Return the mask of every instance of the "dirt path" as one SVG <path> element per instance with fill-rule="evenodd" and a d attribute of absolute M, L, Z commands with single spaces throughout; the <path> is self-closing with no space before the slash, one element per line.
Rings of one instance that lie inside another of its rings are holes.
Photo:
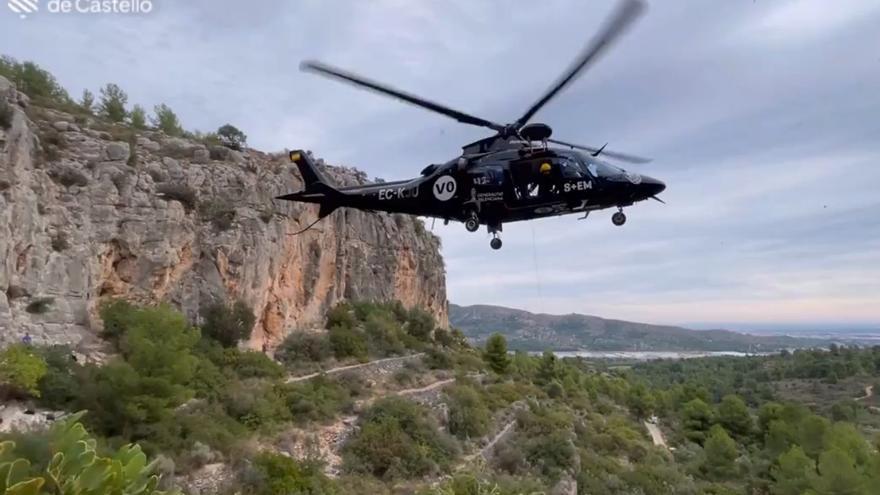
<path fill-rule="evenodd" d="M 874 386 L 872 385 L 866 385 L 864 389 L 864 396 L 859 397 L 854 400 L 859 401 L 860 401 L 868 399 L 873 396 L 873 392 Z"/>
<path fill-rule="evenodd" d="M 287 379 L 287 383 L 293 383 L 308 380 L 319 376 L 323 374 L 328 375 L 337 373 L 390 362 L 401 361 L 413 359 L 423 356 L 425 353 L 418 353 L 409 355 L 387 358 L 361 363 L 333 368 L 305 375 L 294 377 L 290 377 Z"/>
<path fill-rule="evenodd" d="M 652 438 L 653 443 L 657 446 L 661 446 L 668 449 L 669 448 L 663 435 L 661 431 L 657 425 L 644 420 L 644 423 L 650 434 Z"/>
<path fill-rule="evenodd" d="M 508 434 L 516 425 L 516 420 L 514 419 L 507 424 L 492 440 L 477 453 L 481 456 L 485 459 L 487 455 L 491 453 L 494 446 Z M 473 456 L 468 456 L 473 458 L 476 454 Z"/>
<path fill-rule="evenodd" d="M 438 381 L 426 386 L 418 388 L 408 389 L 393 392 L 388 395 L 394 395 L 403 396 L 416 394 L 426 392 L 449 384 L 455 382 L 456 378 L 449 378 L 451 379 L 442 380 Z"/>

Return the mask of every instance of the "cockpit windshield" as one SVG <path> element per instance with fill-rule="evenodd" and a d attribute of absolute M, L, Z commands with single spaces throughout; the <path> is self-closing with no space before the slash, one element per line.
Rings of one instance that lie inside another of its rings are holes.
<path fill-rule="evenodd" d="M 599 160 L 587 154 L 578 152 L 577 154 L 581 161 L 585 164 L 588 171 L 595 177 L 618 177 L 626 173 L 624 170 Z"/>

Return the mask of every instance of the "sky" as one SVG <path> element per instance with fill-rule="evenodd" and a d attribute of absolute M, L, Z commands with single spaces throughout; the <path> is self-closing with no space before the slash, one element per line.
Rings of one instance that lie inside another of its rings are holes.
<path fill-rule="evenodd" d="M 582 222 L 575 215 L 504 225 L 502 250 L 490 250 L 487 232 L 467 233 L 461 224 L 425 223 L 442 239 L 449 301 L 459 304 L 495 304 L 557 314 L 576 312 L 621 319 L 702 327 L 769 328 L 880 327 L 880 29 L 880 3 L 875 0 L 750 0 L 651 2 L 645 14 L 603 58 L 532 120 L 551 124 L 556 138 L 653 157 L 652 163 L 627 167 L 665 181 L 664 205 L 652 201 L 628 207 L 626 226 L 612 226 L 611 211 L 594 212 Z M 488 135 L 484 130 L 298 70 L 299 61 L 316 58 L 494 121 L 513 121 L 550 85 L 602 23 L 615 4 L 614 0 L 553 0 L 511 3 L 498 0 L 402 0 L 192 1 L 152 0 L 149 14 L 48 13 L 48 0 L 29 0 L 41 9 L 24 17 L 0 6 L 0 52 L 44 65 L 74 96 L 114 81 L 129 93 L 130 103 L 171 105 L 188 129 L 212 130 L 229 121 L 246 132 L 251 146 L 267 151 L 304 147 L 334 164 L 353 166 L 386 180 L 414 177 L 425 165 L 454 159 L 462 145 Z"/>

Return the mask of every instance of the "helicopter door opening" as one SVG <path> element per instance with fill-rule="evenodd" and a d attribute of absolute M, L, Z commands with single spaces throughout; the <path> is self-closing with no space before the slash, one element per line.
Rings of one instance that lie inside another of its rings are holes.
<path fill-rule="evenodd" d="M 560 168 L 556 160 L 545 158 L 525 161 L 510 164 L 510 169 L 515 201 L 520 204 L 530 204 L 543 203 L 555 200 L 559 194 Z"/>

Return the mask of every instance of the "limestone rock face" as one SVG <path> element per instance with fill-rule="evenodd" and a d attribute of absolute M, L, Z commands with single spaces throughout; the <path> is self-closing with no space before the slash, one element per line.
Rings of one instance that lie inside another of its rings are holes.
<path fill-rule="evenodd" d="M 117 296 L 141 303 L 169 302 L 197 322 L 201 306 L 214 301 L 244 300 L 255 310 L 256 322 L 250 344 L 253 348 L 274 347 L 289 331 L 320 324 L 326 309 L 342 299 L 401 300 L 405 305 L 425 308 L 446 326 L 445 272 L 437 238 L 424 230 L 421 220 L 405 216 L 339 210 L 302 235 L 290 236 L 316 219 L 317 207 L 274 200 L 275 196 L 302 188 L 299 173 L 284 153 L 268 154 L 253 150 L 222 152 L 182 138 L 168 137 L 159 132 L 120 130 L 89 121 L 77 123 L 71 115 L 31 105 L 7 80 L 0 78 L 0 97 L 14 109 L 11 127 L 0 130 L 0 345 L 17 341 L 28 331 L 36 343 L 90 343 L 101 325 L 96 313 L 101 302 Z M 327 167 L 326 173 L 339 185 L 362 183 L 365 175 L 349 168 Z"/>

